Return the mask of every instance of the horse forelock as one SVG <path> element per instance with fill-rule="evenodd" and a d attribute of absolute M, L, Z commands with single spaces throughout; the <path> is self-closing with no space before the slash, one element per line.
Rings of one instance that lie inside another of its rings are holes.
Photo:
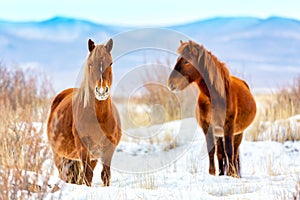
<path fill-rule="evenodd" d="M 192 41 L 187 41 L 189 42 L 183 42 L 179 48 L 178 47 L 178 52 L 180 56 L 185 58 L 189 60 L 192 60 L 192 58 L 196 58 L 195 61 L 197 63 L 193 63 L 198 70 L 201 71 L 203 70 L 208 73 L 208 82 L 209 80 L 211 86 L 215 88 L 215 89 L 219 94 L 222 98 L 226 98 L 226 89 L 228 86 L 230 82 L 230 76 L 229 72 L 224 63 L 220 62 L 212 53 L 205 49 L 205 47 L 196 43 Z M 201 58 L 204 61 L 203 66 L 201 65 Z M 199 69 L 201 68 L 199 67 L 203 67 L 202 70 Z"/>
<path fill-rule="evenodd" d="M 99 59 L 102 57 L 104 57 L 105 53 L 106 50 L 104 45 L 96 45 L 92 52 L 91 51 L 88 57 L 88 59 L 92 60 Z"/>

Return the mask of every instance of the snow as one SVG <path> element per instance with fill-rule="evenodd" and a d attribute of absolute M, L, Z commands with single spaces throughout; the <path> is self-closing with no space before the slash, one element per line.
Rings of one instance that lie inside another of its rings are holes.
<path fill-rule="evenodd" d="M 240 146 L 241 172 L 242 178 L 235 178 L 224 176 L 212 176 L 208 174 L 208 160 L 204 136 L 195 119 L 191 118 L 145 128 L 128 130 L 126 140 L 122 139 L 113 157 L 111 187 L 102 187 L 100 176 L 102 167 L 99 163 L 95 169 L 92 187 L 68 184 L 58 179 L 56 170 L 50 179 L 47 193 L 44 199 L 166 199 L 287 199 L 300 199 L 300 142 L 293 142 L 289 141 L 282 143 L 267 141 L 251 142 L 244 140 Z M 157 137 L 153 141 L 146 137 L 149 132 L 157 132 L 150 138 Z M 52 193 L 51 191 L 56 184 L 61 188 L 57 191 Z M 174 137 L 176 141 L 166 139 L 168 134 Z M 166 148 L 170 142 L 176 144 L 171 148 Z M 35 199 L 38 194 L 33 193 L 31 198 Z M 298 119 L 296 115 L 290 119 Z"/>

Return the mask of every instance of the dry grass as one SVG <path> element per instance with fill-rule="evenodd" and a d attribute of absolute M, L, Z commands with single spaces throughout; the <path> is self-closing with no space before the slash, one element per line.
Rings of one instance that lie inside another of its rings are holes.
<path fill-rule="evenodd" d="M 0 182 L 0 199 L 27 199 L 35 193 L 37 199 L 43 199 L 48 186 L 48 182 L 52 169 L 52 165 L 46 166 L 49 155 L 49 151 L 48 146 L 44 144 L 43 133 L 48 111 L 49 101 L 49 97 L 53 95 L 53 91 L 51 85 L 44 75 L 34 70 L 24 70 L 18 69 L 12 70 L 0 65 L 0 129 Z M 40 183 L 41 178 L 44 180 Z"/>
<path fill-rule="evenodd" d="M 145 189 L 151 190 L 158 189 L 157 180 L 157 176 L 156 178 L 155 174 L 142 173 L 140 174 L 135 175 L 134 180 L 134 181 L 136 184 L 136 185 L 132 187 L 136 188 Z"/>
<path fill-rule="evenodd" d="M 127 116 L 122 118 L 122 127 L 125 129 L 151 126 L 157 124 L 163 124 L 166 122 L 185 118 L 194 116 L 195 105 L 198 92 L 196 88 L 192 86 L 190 86 L 184 90 L 177 93 L 174 93 L 169 90 L 167 86 L 167 81 L 171 70 L 163 65 L 157 60 L 157 64 L 154 64 L 144 69 L 143 73 L 139 74 L 142 81 L 136 91 L 128 92 L 132 95 L 128 98 L 117 97 L 117 104 L 127 107 L 123 109 L 125 113 L 121 112 L 121 116 Z"/>
<path fill-rule="evenodd" d="M 288 87 L 280 88 L 276 93 L 270 94 L 260 95 L 256 96 L 256 100 L 258 105 L 258 111 L 255 119 L 250 128 L 247 130 L 246 139 L 253 141 L 262 140 L 269 140 L 282 142 L 287 141 L 293 141 L 300 140 L 300 121 L 295 120 L 291 121 L 290 117 L 300 114 L 300 75 L 294 81 L 294 83 Z"/>
<path fill-rule="evenodd" d="M 165 144 L 164 151 L 168 151 L 176 148 L 177 146 L 178 148 L 178 142 L 174 132 L 172 129 L 167 129 L 165 130 L 165 134 L 163 140 L 163 141 Z"/>

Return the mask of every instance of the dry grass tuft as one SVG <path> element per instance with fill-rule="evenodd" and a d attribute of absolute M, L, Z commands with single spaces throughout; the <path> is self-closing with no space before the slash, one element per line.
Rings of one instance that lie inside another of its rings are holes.
<path fill-rule="evenodd" d="M 158 189 L 157 180 L 156 176 L 153 174 L 144 173 L 136 175 L 134 179 L 135 179 L 136 186 L 133 186 L 137 188 L 152 190 L 157 189 Z"/>
<path fill-rule="evenodd" d="M 294 81 L 294 83 L 288 87 L 281 88 L 275 93 L 267 95 L 262 95 L 256 96 L 256 100 L 258 105 L 258 110 L 256 118 L 250 128 L 247 130 L 246 139 L 253 141 L 264 140 L 269 140 L 281 142 L 288 141 L 296 141 L 300 140 L 300 120 L 296 117 L 292 117 L 300 114 L 300 75 Z"/>
<path fill-rule="evenodd" d="M 51 171 L 52 171 L 52 164 L 48 162 L 49 154 L 49 149 L 43 137 L 43 133 L 48 111 L 49 101 L 49 97 L 53 95 L 53 90 L 51 84 L 43 74 L 33 70 L 24 70 L 18 69 L 12 70 L 0 64 L 0 130 L 0 183 L 0 199 L 27 199 L 35 193 L 35 197 L 39 199 L 43 198 L 47 189 Z"/>

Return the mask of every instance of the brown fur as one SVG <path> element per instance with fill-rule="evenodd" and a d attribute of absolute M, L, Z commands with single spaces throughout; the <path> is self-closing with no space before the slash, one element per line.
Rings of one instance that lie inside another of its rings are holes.
<path fill-rule="evenodd" d="M 59 93 L 54 99 L 51 106 L 47 127 L 48 139 L 51 147 L 55 155 L 55 162 L 60 174 L 60 178 L 67 182 L 80 184 L 85 183 L 89 186 L 91 186 L 93 175 L 93 171 L 97 163 L 97 159 L 101 158 L 103 167 L 101 176 L 104 186 L 109 186 L 110 182 L 110 165 L 114 150 L 119 142 L 121 137 L 121 131 L 119 115 L 109 95 L 106 100 L 97 100 L 95 89 L 105 86 L 110 89 L 112 81 L 112 71 L 111 67 L 112 59 L 110 53 L 112 46 L 112 39 L 105 45 L 94 45 L 93 41 L 89 40 L 88 45 L 90 53 L 87 60 L 85 68 L 84 77 L 81 85 L 79 89 L 73 88 L 67 89 Z"/>
<path fill-rule="evenodd" d="M 181 45 L 178 49 L 179 57 L 174 69 L 169 78 L 168 84 L 171 90 L 182 90 L 191 83 L 196 83 L 200 91 L 198 99 L 198 105 L 196 111 L 196 117 L 198 122 L 206 136 L 207 148 L 209 156 L 210 164 L 209 170 L 210 174 L 215 174 L 214 157 L 215 152 L 217 152 L 220 174 L 224 175 L 226 166 L 226 172 L 228 176 L 240 177 L 240 167 L 238 149 L 242 139 L 243 131 L 250 125 L 254 118 L 256 113 L 256 104 L 252 95 L 246 82 L 236 77 L 231 76 L 224 63 L 220 62 L 216 57 L 206 50 L 203 46 L 191 41 L 188 42 L 181 42 Z M 214 141 L 217 137 L 217 142 Z"/>

